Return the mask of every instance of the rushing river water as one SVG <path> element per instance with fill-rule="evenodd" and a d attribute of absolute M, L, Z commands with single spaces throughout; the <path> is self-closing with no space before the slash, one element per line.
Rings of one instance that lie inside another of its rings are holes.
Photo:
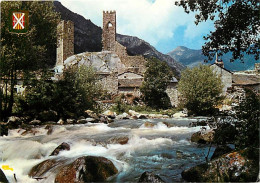
<path fill-rule="evenodd" d="M 205 157 L 208 150 L 207 146 L 200 146 L 190 142 L 190 137 L 194 132 L 199 131 L 200 127 L 188 127 L 189 123 L 197 121 L 194 119 L 147 119 L 145 120 L 122 120 L 109 124 L 94 124 L 90 123 L 82 125 L 73 125 L 55 126 L 51 135 L 47 135 L 47 129 L 40 127 L 35 129 L 35 134 L 29 133 L 25 135 L 21 135 L 25 130 L 18 129 L 9 131 L 9 135 L 5 137 L 0 137 L 0 166 L 5 165 L 9 165 L 13 170 L 5 170 L 4 172 L 10 182 L 14 182 L 14 178 L 13 174 L 15 173 L 18 182 L 24 183 L 37 182 L 54 182 L 55 176 L 55 170 L 51 170 L 45 175 L 45 179 L 38 181 L 29 177 L 28 173 L 33 166 L 47 159 L 67 159 L 71 161 L 79 157 L 88 155 L 101 156 L 108 158 L 113 162 L 119 171 L 119 173 L 109 181 L 114 182 L 137 182 L 141 174 L 146 171 L 150 171 L 158 175 L 167 182 L 174 182 L 181 181 L 181 172 L 185 169 L 205 161 Z M 67 142 L 70 146 L 70 151 L 63 151 L 57 156 L 49 156 L 54 149 L 63 142 Z M 123 145 L 111 141 L 111 139 L 128 137 L 129 139 L 127 143 Z M 143 124 L 148 121 L 155 125 L 147 127 Z M 168 127 L 162 122 L 166 122 L 173 127 Z"/>

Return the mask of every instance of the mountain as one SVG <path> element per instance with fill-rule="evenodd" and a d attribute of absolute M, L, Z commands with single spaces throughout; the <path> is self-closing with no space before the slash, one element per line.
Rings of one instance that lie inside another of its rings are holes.
<path fill-rule="evenodd" d="M 80 15 L 71 11 L 65 7 L 58 1 L 54 1 L 55 10 L 61 14 L 61 19 L 65 20 L 69 20 L 74 22 L 74 50 L 75 54 L 76 54 L 88 51 L 89 52 L 98 52 L 102 50 L 102 29 L 90 21 L 92 20 L 86 19 Z M 145 57 L 150 57 L 152 56 L 158 58 L 159 60 L 167 62 L 168 65 L 177 72 L 179 76 L 181 71 L 186 67 L 181 64 L 168 55 L 163 54 L 158 51 L 152 46 L 148 43 L 143 40 L 136 37 L 125 35 L 117 34 L 116 37 L 117 41 L 124 46 L 125 46 L 129 55 L 142 55 Z M 96 13 L 102 13 L 101 11 Z"/>
<path fill-rule="evenodd" d="M 208 59 L 202 54 L 202 50 L 198 50 L 190 49 L 186 47 L 182 46 L 180 46 L 167 54 L 179 62 L 188 67 L 193 67 L 201 63 L 205 65 L 204 59 Z M 254 64 L 260 62 L 260 60 L 255 60 L 253 56 L 245 54 L 244 58 L 244 62 L 243 64 L 240 60 L 236 60 L 233 62 L 229 62 L 232 57 L 232 53 L 230 52 L 221 57 L 224 63 L 224 67 L 229 70 L 232 71 L 236 71 L 249 70 L 254 69 Z M 208 64 L 214 63 L 214 61 L 210 61 L 212 62 L 208 62 Z"/>

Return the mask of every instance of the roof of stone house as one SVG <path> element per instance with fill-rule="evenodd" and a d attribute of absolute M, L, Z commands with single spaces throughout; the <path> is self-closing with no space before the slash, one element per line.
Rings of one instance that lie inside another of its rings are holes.
<path fill-rule="evenodd" d="M 234 85 L 256 85 L 260 84 L 260 76 L 258 75 L 254 75 L 238 74 L 233 74 L 232 79 L 233 86 Z"/>
<path fill-rule="evenodd" d="M 225 68 L 220 66 L 216 63 L 214 63 L 209 66 L 215 65 L 228 72 L 232 74 L 233 74 L 231 71 Z"/>
<path fill-rule="evenodd" d="M 131 73 L 142 76 L 143 78 L 143 74 L 138 73 L 131 71 L 128 70 L 124 72 L 118 74 L 118 76 L 122 75 L 126 73 Z"/>
<path fill-rule="evenodd" d="M 133 88 L 138 88 L 142 85 L 142 81 L 144 80 L 140 79 L 119 79 L 118 82 L 118 87 L 121 88 L 130 88 L 128 87 Z"/>

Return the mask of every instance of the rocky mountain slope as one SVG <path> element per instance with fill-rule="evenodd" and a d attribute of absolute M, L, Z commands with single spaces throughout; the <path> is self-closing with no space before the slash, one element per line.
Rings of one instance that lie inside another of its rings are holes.
<path fill-rule="evenodd" d="M 71 11 L 65 7 L 58 1 L 54 1 L 55 10 L 60 13 L 63 20 L 70 20 L 74 22 L 74 26 L 75 30 L 74 35 L 74 44 L 75 54 L 81 53 L 86 51 L 93 52 L 102 51 L 102 29 L 91 22 L 91 20 L 87 19 L 80 15 Z M 178 74 L 180 74 L 180 71 L 186 67 L 181 64 L 168 55 L 163 54 L 158 51 L 152 46 L 148 43 L 143 40 L 139 39 L 140 38 L 130 36 L 117 34 L 117 38 L 116 38 L 118 42 L 126 47 L 129 55 L 142 55 L 146 57 L 150 57 L 152 56 L 158 58 L 159 60 L 167 62 L 170 67 L 177 71 Z M 96 13 L 102 13 L 101 11 Z"/>
<path fill-rule="evenodd" d="M 202 50 L 198 50 L 190 49 L 186 47 L 182 46 L 180 46 L 167 54 L 169 55 L 176 60 L 184 65 L 189 67 L 193 67 L 201 63 L 205 64 L 204 61 L 207 57 L 206 57 L 202 54 Z M 239 60 L 234 60 L 236 61 L 232 62 L 229 61 L 232 56 L 231 52 L 226 54 L 221 57 L 222 61 L 223 60 L 225 68 L 232 71 L 240 71 L 245 70 L 254 69 L 254 64 L 260 62 L 260 60 L 255 60 L 253 56 L 249 55 L 245 55 L 244 59 L 244 63 L 243 63 Z M 208 64 L 214 63 L 214 61 L 210 61 L 212 62 L 208 62 Z"/>

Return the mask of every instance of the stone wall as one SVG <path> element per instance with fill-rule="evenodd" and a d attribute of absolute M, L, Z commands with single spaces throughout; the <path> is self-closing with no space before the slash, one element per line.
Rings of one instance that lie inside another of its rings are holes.
<path fill-rule="evenodd" d="M 141 96 L 141 92 L 139 88 L 135 88 L 129 87 L 128 88 L 124 87 L 125 88 L 118 88 L 118 93 L 121 94 L 128 95 L 126 94 L 131 94 L 136 97 L 140 97 Z"/>
<path fill-rule="evenodd" d="M 146 60 L 143 56 L 129 56 L 127 53 L 126 48 L 122 45 L 120 43 L 116 42 L 116 46 L 115 51 L 116 53 L 119 57 L 122 63 L 123 64 L 124 64 L 126 68 L 124 72 L 127 71 L 131 71 L 137 73 L 142 74 L 144 73 L 146 69 L 145 65 L 147 61 Z"/>
<path fill-rule="evenodd" d="M 113 95 L 118 93 L 118 80 L 117 73 L 112 73 L 108 75 L 102 75 L 102 74 L 100 75 L 101 79 L 100 81 L 105 90 L 109 91 L 107 92 Z"/>
<path fill-rule="evenodd" d="M 59 65 L 63 65 L 66 59 L 74 54 L 74 23 L 70 21 L 65 21 L 63 20 L 58 24 L 57 29 L 57 51 L 56 66 Z"/>

